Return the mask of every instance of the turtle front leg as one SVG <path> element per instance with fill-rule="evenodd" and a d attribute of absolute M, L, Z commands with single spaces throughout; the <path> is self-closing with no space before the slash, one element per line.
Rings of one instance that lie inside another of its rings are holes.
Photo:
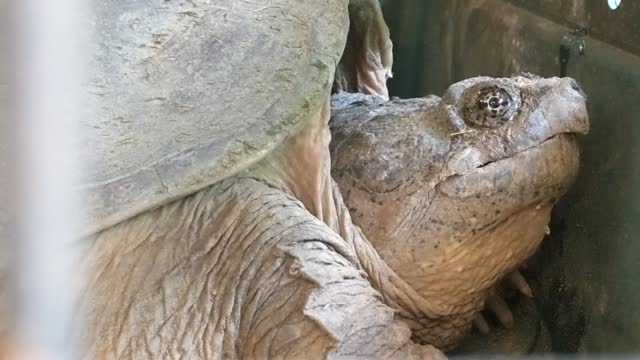
<path fill-rule="evenodd" d="M 91 240 L 85 259 L 88 271 L 87 292 L 81 302 L 88 317 L 89 333 L 81 335 L 87 359 L 187 358 L 192 359 L 300 359 L 336 359 L 359 358 L 384 359 L 443 359 L 444 355 L 431 345 L 414 343 L 410 326 L 397 316 L 432 312 L 385 264 L 351 221 L 340 195 L 330 176 L 329 139 L 329 97 L 298 133 L 293 135 L 271 154 L 245 171 L 199 192 L 139 215 L 104 231 Z"/>
<path fill-rule="evenodd" d="M 389 95 L 386 82 L 392 75 L 391 69 L 393 61 L 392 48 L 392 43 L 390 39 L 389 30 L 384 20 L 380 6 L 377 0 L 350 0 L 349 7 L 350 28 L 344 53 L 336 71 L 336 77 L 334 83 L 334 92 L 344 91 L 349 92 L 358 92 L 373 95 L 377 95 L 388 99 Z"/>
<path fill-rule="evenodd" d="M 90 331 L 80 335 L 86 359 L 173 359 L 178 358 L 201 359 L 336 359 L 359 358 L 384 359 L 444 359 L 443 354 L 431 346 L 413 343 L 408 326 L 396 318 L 396 311 L 385 303 L 360 267 L 352 247 L 333 230 L 308 211 L 300 201 L 268 181 L 259 178 L 241 177 L 228 179 L 209 188 L 121 223 L 99 234 L 92 240 L 85 259 L 88 272 L 86 293 L 82 300 Z"/>
<path fill-rule="evenodd" d="M 418 294 L 385 263 L 358 227 L 354 225 L 338 187 L 331 177 L 329 145 L 331 136 L 328 124 L 330 115 L 329 98 L 310 118 L 306 126 L 286 141 L 270 156 L 262 160 L 242 175 L 252 178 L 263 178 L 298 199 L 315 221 L 323 223 L 329 232 L 340 240 L 330 248 L 341 249 L 338 253 L 349 253 L 348 259 L 359 274 L 356 279 L 345 270 L 333 271 L 333 253 L 319 250 L 315 244 L 296 253 L 298 258 L 307 258 L 313 266 L 307 268 L 312 277 L 324 287 L 341 290 L 322 290 L 322 293 L 336 294 L 324 300 L 324 305 L 312 306 L 313 309 L 326 309 L 323 316 L 312 316 L 331 320 L 323 326 L 333 326 L 336 319 L 340 319 L 340 324 L 349 324 L 348 335 L 338 337 L 344 339 L 345 350 L 335 350 L 337 358 L 357 349 L 357 354 L 362 354 L 369 358 L 443 358 L 442 353 L 434 348 L 435 344 L 425 340 L 416 344 L 412 326 L 421 321 L 436 323 L 434 331 L 436 338 L 441 333 L 437 328 L 443 323 L 439 316 L 447 311 L 436 307 Z M 358 289 L 365 289 L 373 294 L 376 299 L 361 300 L 354 291 Z M 384 348 L 397 349 L 388 355 L 377 354 L 369 351 Z M 388 344 L 397 334 L 401 335 L 401 346 Z M 355 333 L 361 323 L 374 328 L 361 333 Z M 390 323 L 387 314 L 388 309 L 393 312 L 395 321 Z M 343 291 L 350 295 L 343 299 Z M 339 300 L 339 306 L 330 305 Z M 358 346 L 350 345 L 356 342 L 360 342 Z M 361 282 L 360 275 L 367 281 Z M 316 242 L 314 236 L 309 242 Z M 333 274 L 342 274 L 336 278 Z M 378 309 L 372 313 L 369 309 Z M 378 328 L 385 330 L 378 332 Z"/>

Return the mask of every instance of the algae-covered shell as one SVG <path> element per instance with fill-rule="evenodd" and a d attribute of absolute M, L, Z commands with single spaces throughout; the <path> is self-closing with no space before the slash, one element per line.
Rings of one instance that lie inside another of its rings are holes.
<path fill-rule="evenodd" d="M 82 188 L 89 216 L 84 227 L 86 234 L 99 231 L 147 210 L 192 193 L 234 174 L 265 156 L 303 123 L 305 119 L 325 101 L 330 91 L 334 70 L 342 52 L 348 29 L 347 0 L 186 0 L 94 1 L 92 24 L 93 35 L 87 92 L 92 115 L 82 120 L 83 140 L 88 153 L 82 155 L 88 170 Z"/>

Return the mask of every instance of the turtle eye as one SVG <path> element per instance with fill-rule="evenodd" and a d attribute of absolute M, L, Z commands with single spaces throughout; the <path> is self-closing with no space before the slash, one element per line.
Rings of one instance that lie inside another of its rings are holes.
<path fill-rule="evenodd" d="M 497 93 L 480 94 L 478 101 L 478 109 L 482 112 L 484 112 L 487 117 L 497 118 L 502 116 L 508 111 L 511 102 L 509 98 L 508 94 L 499 92 L 495 92 Z"/>
<path fill-rule="evenodd" d="M 472 99 L 467 99 L 472 101 L 470 105 L 465 111 L 465 120 L 480 126 L 495 127 L 500 126 L 510 120 L 515 112 L 517 111 L 515 102 L 511 95 L 503 88 L 495 86 L 491 86 L 477 90 Z M 475 106 L 472 105 L 474 102 Z"/>

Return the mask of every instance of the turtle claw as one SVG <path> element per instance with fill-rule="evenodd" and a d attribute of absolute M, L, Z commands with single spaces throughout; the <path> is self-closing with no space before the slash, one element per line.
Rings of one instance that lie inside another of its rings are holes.
<path fill-rule="evenodd" d="M 500 324 L 506 328 L 512 328 L 514 325 L 514 316 L 505 299 L 511 297 L 506 290 L 510 289 L 514 289 L 528 298 L 533 298 L 533 292 L 524 277 L 519 270 L 516 270 L 506 276 L 502 282 L 497 285 L 490 293 L 485 302 L 485 311 L 489 311 L 493 313 Z M 490 332 L 490 327 L 482 313 L 478 313 L 473 320 L 473 327 L 478 330 L 481 334 L 486 335 Z"/>
<path fill-rule="evenodd" d="M 507 328 L 512 328 L 514 323 L 513 315 L 507 303 L 498 295 L 494 293 L 489 296 L 486 303 L 496 316 L 502 325 Z"/>
<path fill-rule="evenodd" d="M 507 276 L 507 281 L 521 293 L 530 298 L 533 298 L 533 292 L 523 276 L 517 269 Z"/>
<path fill-rule="evenodd" d="M 481 313 L 477 313 L 473 320 L 473 325 L 480 333 L 484 335 L 488 335 L 490 331 L 490 329 L 489 325 L 484 317 Z"/>

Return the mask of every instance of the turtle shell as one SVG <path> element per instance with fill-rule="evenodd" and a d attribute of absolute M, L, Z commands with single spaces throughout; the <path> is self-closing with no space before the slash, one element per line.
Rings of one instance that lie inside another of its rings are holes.
<path fill-rule="evenodd" d="M 82 121 L 85 174 L 82 189 L 89 216 L 84 228 L 86 234 L 97 232 L 145 211 L 197 191 L 234 174 L 260 160 L 297 129 L 329 96 L 335 68 L 343 49 L 348 29 L 347 0 L 142 0 L 138 1 L 110 0 L 94 1 L 93 36 L 87 93 L 91 114 Z"/>

